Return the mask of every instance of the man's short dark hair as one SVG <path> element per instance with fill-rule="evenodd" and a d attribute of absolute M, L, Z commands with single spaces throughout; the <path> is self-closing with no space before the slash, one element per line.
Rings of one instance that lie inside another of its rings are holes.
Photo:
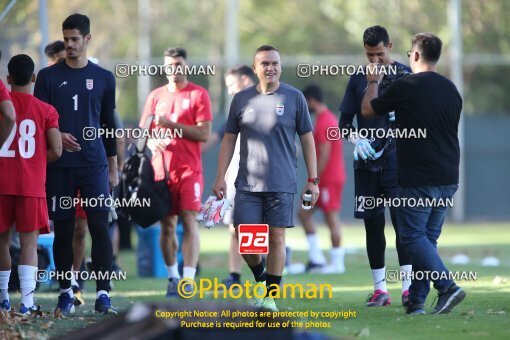
<path fill-rule="evenodd" d="M 323 102 L 323 94 L 321 89 L 318 85 L 312 84 L 303 89 L 303 94 L 306 100 L 307 99 L 313 99 L 321 103 Z"/>
<path fill-rule="evenodd" d="M 412 46 L 417 48 L 420 53 L 425 61 L 435 64 L 439 60 L 441 53 L 442 46 L 442 42 L 440 38 L 431 33 L 419 33 L 414 35 L 412 39 Z"/>
<path fill-rule="evenodd" d="M 246 76 L 250 78 L 254 83 L 256 79 L 256 76 L 252 68 L 247 65 L 239 65 L 227 70 L 226 75 L 231 75 L 239 77 Z"/>
<path fill-rule="evenodd" d="M 65 50 L 65 46 L 63 41 L 59 40 L 58 40 L 51 43 L 50 43 L 46 46 L 44 51 L 47 57 L 50 58 L 54 58 L 56 54 L 57 54 Z"/>
<path fill-rule="evenodd" d="M 62 25 L 62 30 L 70 30 L 77 29 L 80 33 L 84 37 L 90 34 L 90 21 L 88 17 L 85 15 L 76 13 L 71 15 L 66 18 Z"/>
<path fill-rule="evenodd" d="M 389 36 L 387 31 L 384 27 L 378 25 L 374 26 L 373 26 L 366 29 L 363 35 L 363 41 L 364 45 L 367 45 L 371 47 L 374 47 L 378 45 L 379 45 L 382 41 L 384 46 L 388 46 L 389 42 Z"/>
<path fill-rule="evenodd" d="M 255 53 L 256 54 L 263 51 L 274 51 L 279 52 L 277 48 L 271 45 L 263 45 L 258 48 L 257 49 Z"/>
<path fill-rule="evenodd" d="M 170 57 L 174 58 L 181 57 L 186 60 L 187 58 L 187 52 L 184 48 L 178 47 L 170 47 L 164 51 L 164 56 L 166 57 Z"/>
<path fill-rule="evenodd" d="M 255 52 L 253 56 L 253 59 L 259 52 L 270 51 L 275 51 L 279 53 L 278 49 L 275 47 L 271 45 L 263 45 L 259 47 L 258 47 Z"/>
<path fill-rule="evenodd" d="M 25 86 L 31 81 L 35 66 L 33 61 L 28 55 L 24 54 L 20 54 L 12 57 L 8 64 L 8 71 L 14 85 L 19 86 Z"/>

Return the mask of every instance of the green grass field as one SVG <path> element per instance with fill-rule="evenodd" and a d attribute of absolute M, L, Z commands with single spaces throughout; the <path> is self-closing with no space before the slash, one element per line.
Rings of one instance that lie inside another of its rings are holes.
<path fill-rule="evenodd" d="M 333 298 L 312 300 L 290 299 L 277 301 L 280 310 L 344 311 L 349 310 L 356 311 L 356 318 L 323 321 L 331 322 L 331 327 L 313 330 L 330 335 L 334 338 L 368 336 L 384 339 L 425 338 L 473 338 L 510 339 L 509 303 L 510 299 L 510 224 L 480 224 L 457 225 L 447 224 L 439 241 L 439 250 L 451 271 L 476 271 L 476 281 L 458 281 L 468 294 L 464 302 L 448 315 L 406 316 L 400 304 L 400 283 L 392 283 L 388 285 L 393 301 L 391 307 L 371 308 L 364 307 L 365 299 L 372 289 L 371 277 L 364 245 L 364 229 L 358 225 L 344 226 L 344 244 L 348 250 L 346 257 L 347 273 L 340 275 L 298 275 L 285 277 L 285 283 L 329 283 L 334 287 Z M 14 337 L 25 338 L 57 336 L 77 328 L 82 328 L 101 321 L 103 317 L 93 313 L 93 283 L 87 285 L 88 292 L 85 296 L 87 304 L 79 309 L 74 317 L 63 319 L 54 319 L 49 312 L 42 318 L 14 324 L 0 324 L 0 338 Z M 123 252 L 119 263 L 127 272 L 128 280 L 116 283 L 112 295 L 114 303 L 122 312 L 136 302 L 165 302 L 166 279 L 143 279 L 137 276 L 135 252 Z M 227 257 L 226 252 L 228 233 L 227 228 L 217 228 L 212 230 L 201 230 L 201 277 L 223 279 L 227 273 Z M 287 244 L 293 247 L 293 262 L 306 262 L 306 241 L 299 227 L 287 233 Z M 386 263 L 387 269 L 398 269 L 392 227 L 387 227 L 387 248 Z M 36 297 L 45 311 L 51 311 L 56 303 L 57 293 L 38 292 Z M 472 259 L 469 265 L 452 265 L 449 260 L 456 253 L 464 253 Z M 481 259 L 486 256 L 497 256 L 501 261 L 501 267 L 481 267 Z M 329 248 L 328 234 L 326 228 L 319 229 L 322 247 Z M 431 304 L 436 294 L 433 289 L 427 302 L 427 311 L 432 310 Z M 11 294 L 11 304 L 19 306 L 19 295 Z M 243 279 L 252 279 L 246 267 L 243 271 Z"/>

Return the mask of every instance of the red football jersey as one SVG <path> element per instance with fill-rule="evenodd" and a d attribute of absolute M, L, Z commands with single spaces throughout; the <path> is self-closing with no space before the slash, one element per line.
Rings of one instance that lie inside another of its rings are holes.
<path fill-rule="evenodd" d="M 29 94 L 11 92 L 10 96 L 16 112 L 16 124 L 8 138 L 0 150 L 0 194 L 37 197 L 46 197 L 45 185 L 46 177 L 47 154 L 46 131 L 51 128 L 58 128 L 58 115 L 54 107 L 41 101 Z"/>
<path fill-rule="evenodd" d="M 8 89 L 6 87 L 2 81 L 0 79 L 0 102 L 4 101 L 5 100 L 10 100 L 10 97 Z"/>
<path fill-rule="evenodd" d="M 139 126 L 143 127 L 147 116 L 152 114 L 157 115 L 163 115 L 172 122 L 194 126 L 199 122 L 212 121 L 212 115 L 209 95 L 205 89 L 195 84 L 189 82 L 186 87 L 173 93 L 170 93 L 166 85 L 156 89 L 150 93 L 146 102 Z M 164 157 L 166 169 L 172 172 L 176 170 L 187 170 L 197 172 L 202 172 L 201 146 L 199 141 L 195 141 L 184 138 L 180 138 L 176 133 L 172 133 L 173 139 L 168 140 L 169 144 L 164 152 Z M 165 177 L 162 165 L 161 153 L 156 153 L 153 158 L 152 162 L 155 172 L 155 179 L 159 180 Z M 152 128 L 160 129 L 153 122 Z"/>
<path fill-rule="evenodd" d="M 336 128 L 338 127 L 338 121 L 334 114 L 330 110 L 326 109 L 326 110 L 317 114 L 316 126 L 314 132 L 314 136 L 317 154 L 317 159 L 320 156 L 319 145 L 326 143 L 331 143 L 331 152 L 329 160 L 326 167 L 323 172 L 319 175 L 321 182 L 342 182 L 345 180 L 346 176 L 344 161 L 343 157 L 342 140 L 328 140 L 327 135 L 327 129 L 331 127 Z"/>

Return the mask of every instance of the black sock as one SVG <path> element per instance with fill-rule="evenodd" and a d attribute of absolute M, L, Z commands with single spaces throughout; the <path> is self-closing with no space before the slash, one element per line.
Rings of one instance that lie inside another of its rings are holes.
<path fill-rule="evenodd" d="M 95 271 L 104 273 L 111 273 L 113 254 L 112 244 L 108 234 L 108 211 L 91 210 L 93 211 L 86 211 L 88 219 L 88 227 L 92 240 L 91 255 L 93 263 L 93 267 Z M 110 291 L 110 284 L 109 280 L 101 279 L 103 280 L 96 280 L 96 289 L 97 291 L 101 290 Z"/>
<path fill-rule="evenodd" d="M 64 220 L 58 220 L 54 221 L 54 226 L 55 236 L 53 246 L 53 254 L 57 272 L 62 273 L 62 274 L 71 270 L 73 262 L 73 254 L 72 243 L 74 232 L 74 227 L 75 223 L 74 218 Z M 71 281 L 67 279 L 68 275 L 58 276 L 59 285 L 61 289 L 71 289 Z"/>
<path fill-rule="evenodd" d="M 383 214 L 382 214 L 374 218 L 364 220 L 365 227 L 366 233 L 366 248 L 370 266 L 371 269 L 376 269 L 385 267 L 385 255 L 386 241 L 384 231 L 385 223 L 385 219 Z"/>
<path fill-rule="evenodd" d="M 271 286 L 273 285 L 277 285 L 279 286 L 281 282 L 282 276 L 277 276 L 269 274 L 266 274 L 266 282 L 267 292 L 266 296 L 270 296 L 270 292 L 277 289 L 275 286 Z"/>
<path fill-rule="evenodd" d="M 232 272 L 231 271 L 230 276 L 233 280 L 234 281 L 239 282 L 240 280 L 241 275 L 240 273 Z"/>
<path fill-rule="evenodd" d="M 266 280 L 266 274 L 264 270 L 264 266 L 262 262 L 262 260 L 260 263 L 254 266 L 250 266 L 250 268 L 254 276 L 256 282 L 261 282 Z"/>

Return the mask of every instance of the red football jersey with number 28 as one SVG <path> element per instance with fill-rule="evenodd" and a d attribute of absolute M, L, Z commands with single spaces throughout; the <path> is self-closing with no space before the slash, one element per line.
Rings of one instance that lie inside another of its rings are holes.
<path fill-rule="evenodd" d="M 58 128 L 58 114 L 54 107 L 41 101 L 29 94 L 11 92 L 10 94 L 16 113 L 16 124 L 0 150 L 0 195 L 11 195 L 37 197 L 46 197 L 45 186 L 46 176 L 47 154 L 46 131 L 51 128 Z"/>

